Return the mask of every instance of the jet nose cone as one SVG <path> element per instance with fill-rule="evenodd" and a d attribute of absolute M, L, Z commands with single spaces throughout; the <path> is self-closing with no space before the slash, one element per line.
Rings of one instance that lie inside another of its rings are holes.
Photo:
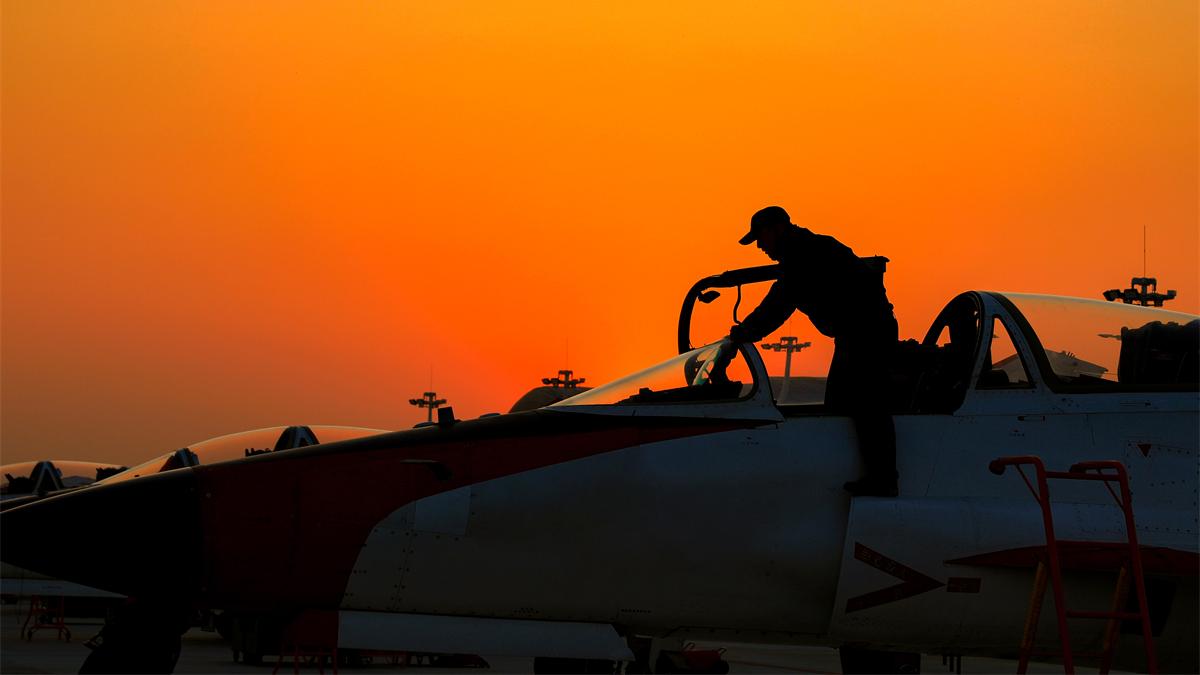
<path fill-rule="evenodd" d="M 196 479 L 191 469 L 183 469 L 112 484 L 89 487 L 0 512 L 0 557 L 5 562 L 59 578 L 135 597 L 182 597 L 194 594 L 200 576 L 202 545 Z"/>

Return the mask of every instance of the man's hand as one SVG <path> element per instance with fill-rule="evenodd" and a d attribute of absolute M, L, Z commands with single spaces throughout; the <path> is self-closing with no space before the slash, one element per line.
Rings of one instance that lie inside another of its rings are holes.
<path fill-rule="evenodd" d="M 723 340 L 719 348 L 720 350 L 715 360 L 711 371 L 709 375 L 709 382 L 715 384 L 722 384 L 730 381 L 727 375 L 726 371 L 732 360 L 737 353 L 736 343 L 727 338 Z"/>

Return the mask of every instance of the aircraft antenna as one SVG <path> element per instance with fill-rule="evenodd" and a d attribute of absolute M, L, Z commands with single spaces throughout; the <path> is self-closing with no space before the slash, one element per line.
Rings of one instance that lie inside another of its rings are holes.
<path fill-rule="evenodd" d="M 447 403 L 446 399 L 438 399 L 435 391 L 427 391 L 423 393 L 422 398 L 415 398 L 409 400 L 410 405 L 427 409 L 427 422 L 432 422 L 433 411 Z"/>
<path fill-rule="evenodd" d="M 786 401 L 788 396 L 791 380 L 790 372 L 793 352 L 797 352 L 802 350 L 811 346 L 811 342 L 798 343 L 798 338 L 793 336 L 782 336 L 777 343 L 760 343 L 760 346 L 771 351 L 781 351 L 786 353 L 784 380 L 778 398 L 780 402 Z"/>

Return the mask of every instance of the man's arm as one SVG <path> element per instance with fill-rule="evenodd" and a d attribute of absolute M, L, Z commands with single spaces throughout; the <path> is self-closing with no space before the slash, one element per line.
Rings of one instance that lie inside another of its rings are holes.
<path fill-rule="evenodd" d="M 783 278 L 776 281 L 756 309 L 749 314 L 744 321 L 730 328 L 729 338 L 735 342 L 755 342 L 759 341 L 782 326 L 796 308 L 790 300 Z"/>

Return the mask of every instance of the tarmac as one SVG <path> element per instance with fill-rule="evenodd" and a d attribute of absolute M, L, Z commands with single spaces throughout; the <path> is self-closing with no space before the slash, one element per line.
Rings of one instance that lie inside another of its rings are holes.
<path fill-rule="evenodd" d="M 69 641 L 59 639 L 53 629 L 38 630 L 30 641 L 21 638 L 22 626 L 28 612 L 28 602 L 0 606 L 0 674 L 76 673 L 89 652 L 84 642 L 100 631 L 102 620 L 66 618 L 72 634 Z M 698 643 L 696 649 L 723 649 L 732 673 L 840 673 L 838 653 L 834 648 L 779 646 L 736 643 Z M 182 674 L 235 673 L 266 675 L 275 669 L 277 659 L 269 658 L 260 666 L 234 662 L 229 644 L 216 633 L 195 628 L 184 635 L 181 655 L 174 672 Z M 367 675 L 384 673 L 532 673 L 533 658 L 482 656 L 489 664 L 488 668 L 447 668 L 393 663 L 383 657 L 359 666 L 342 666 L 338 672 Z M 1016 671 L 1016 661 L 967 657 L 961 660 L 961 673 L 1012 673 Z M 922 656 L 921 673 L 955 673 L 954 669 L 944 664 L 941 655 Z M 1030 663 L 1029 673 L 1062 673 L 1061 664 Z M 319 669 L 315 663 L 300 663 L 300 673 L 318 673 Z M 289 658 L 278 669 L 285 674 L 294 670 Z M 1076 668 L 1079 673 L 1097 672 L 1093 669 Z"/>

